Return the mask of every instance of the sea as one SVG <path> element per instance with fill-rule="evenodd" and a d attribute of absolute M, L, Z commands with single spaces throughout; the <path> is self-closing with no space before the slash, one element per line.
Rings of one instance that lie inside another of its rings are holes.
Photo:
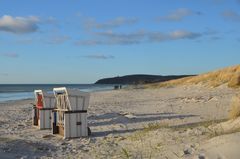
<path fill-rule="evenodd" d="M 52 93 L 53 88 L 62 87 L 64 87 L 74 89 L 79 89 L 80 91 L 87 92 L 93 92 L 100 91 L 113 90 L 115 85 L 107 84 L 0 84 L 0 102 L 3 102 L 15 100 L 30 99 L 34 98 L 34 90 L 38 90 L 39 89 L 47 92 Z"/>

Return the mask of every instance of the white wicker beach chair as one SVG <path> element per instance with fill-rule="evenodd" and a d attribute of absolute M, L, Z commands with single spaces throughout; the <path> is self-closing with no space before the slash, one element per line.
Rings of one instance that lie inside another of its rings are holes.
<path fill-rule="evenodd" d="M 86 136 L 90 135 L 90 129 L 88 128 L 87 119 L 87 111 L 89 104 L 90 94 L 85 92 L 82 92 L 76 89 L 68 89 L 64 87 L 60 88 L 54 88 L 53 90 L 56 100 L 56 109 L 54 109 L 52 121 L 53 125 L 53 134 L 58 134 L 62 135 L 65 139 L 68 138 L 86 137 Z"/>
<path fill-rule="evenodd" d="M 36 90 L 34 91 L 35 99 L 35 105 L 33 108 L 33 112 L 32 116 L 33 120 L 33 125 L 38 127 L 40 129 L 51 129 L 51 113 L 52 111 L 55 107 L 55 98 L 54 94 L 50 94 L 42 91 L 43 90 Z"/>

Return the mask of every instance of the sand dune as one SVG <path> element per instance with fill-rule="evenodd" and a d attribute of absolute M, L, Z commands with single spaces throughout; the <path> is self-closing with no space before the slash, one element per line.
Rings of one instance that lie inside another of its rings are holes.
<path fill-rule="evenodd" d="M 228 67 L 223 69 L 212 72 L 207 73 L 199 75 L 200 76 L 189 77 L 181 79 L 169 81 L 167 82 L 152 84 L 146 85 L 146 87 L 150 88 L 169 87 L 180 85 L 184 85 L 201 84 L 212 87 L 216 87 L 225 84 L 229 87 L 232 88 L 238 88 L 240 85 L 240 65 L 238 65 L 236 66 Z"/>

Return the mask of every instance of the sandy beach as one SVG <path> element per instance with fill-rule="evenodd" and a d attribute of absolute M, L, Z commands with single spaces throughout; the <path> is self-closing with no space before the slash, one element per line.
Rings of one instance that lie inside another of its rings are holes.
<path fill-rule="evenodd" d="M 74 0 L 70 1 L 48 0 L 26 0 L 22 1 L 0 0 L 0 159 L 240 159 L 240 52 L 240 0 L 170 0 L 139 0 Z"/>
<path fill-rule="evenodd" d="M 208 88 L 201 85 L 195 85 L 193 86 L 181 86 L 169 88 L 149 89 L 127 89 L 111 91 L 107 91 L 91 93 L 90 104 L 88 111 L 88 122 L 93 134 L 87 138 L 64 140 L 59 136 L 52 135 L 50 130 L 39 130 L 32 126 L 31 113 L 33 100 L 26 100 L 6 102 L 0 104 L 0 154 L 1 158 L 89 158 L 172 158 L 237 158 L 240 153 L 236 148 L 240 137 L 240 133 L 217 134 L 208 127 L 215 125 L 224 121 L 228 118 L 228 114 L 232 97 L 237 94 L 238 89 L 231 89 L 224 85 L 216 88 Z"/>

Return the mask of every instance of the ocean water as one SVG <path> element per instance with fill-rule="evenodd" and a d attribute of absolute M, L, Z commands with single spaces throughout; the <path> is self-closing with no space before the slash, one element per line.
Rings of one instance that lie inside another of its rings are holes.
<path fill-rule="evenodd" d="M 51 93 L 54 87 L 55 88 L 60 87 L 64 87 L 78 89 L 85 92 L 92 92 L 97 91 L 112 90 L 114 87 L 114 85 L 96 84 L 0 84 L 0 102 L 4 102 L 13 100 L 28 99 L 34 98 L 34 94 L 33 91 L 39 89 L 46 91 Z"/>

